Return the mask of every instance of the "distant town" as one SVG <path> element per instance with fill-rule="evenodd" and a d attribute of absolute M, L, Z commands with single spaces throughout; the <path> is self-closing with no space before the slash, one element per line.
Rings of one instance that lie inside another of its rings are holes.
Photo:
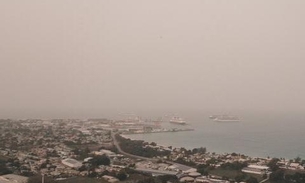
<path fill-rule="evenodd" d="M 2 119 L 0 123 L 0 183 L 16 183 L 57 182 L 61 183 L 70 182 L 115 182 L 138 183 L 165 183 L 186 182 L 217 183 L 244 182 L 248 183 L 305 182 L 305 161 L 298 157 L 292 160 L 280 158 L 251 157 L 233 152 L 221 154 L 208 152 L 204 146 L 192 149 L 186 149 L 182 147 L 161 146 L 153 142 L 149 143 L 139 140 L 132 140 L 126 137 L 125 134 L 150 133 L 169 133 L 195 129 L 178 127 L 166 129 L 161 127 L 160 121 L 142 121 L 138 119 L 117 120 L 103 119 L 88 119 L 84 120 L 74 119 L 24 119 L 20 120 Z"/>

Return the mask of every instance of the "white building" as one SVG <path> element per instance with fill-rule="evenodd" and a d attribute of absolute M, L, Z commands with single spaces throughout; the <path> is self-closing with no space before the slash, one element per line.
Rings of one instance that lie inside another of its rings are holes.
<path fill-rule="evenodd" d="M 85 158 L 84 161 L 84 162 L 88 162 L 94 158 L 92 157 L 87 157 L 89 158 Z"/>
<path fill-rule="evenodd" d="M 8 175 L 4 175 L 0 176 L 0 183 L 26 183 L 28 182 L 28 178 L 23 176 L 11 174 L 6 174 Z"/>
<path fill-rule="evenodd" d="M 116 153 L 113 152 L 109 150 L 103 149 L 99 151 L 101 152 L 100 153 L 103 155 L 104 154 L 109 157 L 116 157 L 117 156 Z"/>
<path fill-rule="evenodd" d="M 260 175 L 269 173 L 270 169 L 268 166 L 254 165 L 249 165 L 249 166 L 242 169 L 242 172 L 255 174 L 259 174 Z"/>
<path fill-rule="evenodd" d="M 189 176 L 185 177 L 184 177 L 179 180 L 179 182 L 185 182 L 183 183 L 190 182 L 194 182 L 195 179 L 192 177 L 187 177 Z"/>
<path fill-rule="evenodd" d="M 304 170 L 304 167 L 302 166 L 298 163 L 290 163 L 288 169 L 296 170 L 297 169 Z"/>
<path fill-rule="evenodd" d="M 76 169 L 81 167 L 82 165 L 82 163 L 74 159 L 68 158 L 63 160 L 62 159 L 62 163 L 67 166 L 71 168 L 75 168 Z"/>
<path fill-rule="evenodd" d="M 102 177 L 102 178 L 111 183 L 115 183 L 120 181 L 116 178 L 111 176 L 105 175 L 103 176 Z"/>

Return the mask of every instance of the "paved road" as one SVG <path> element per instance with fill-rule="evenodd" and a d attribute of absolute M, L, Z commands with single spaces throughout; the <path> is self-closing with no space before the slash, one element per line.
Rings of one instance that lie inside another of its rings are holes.
<path fill-rule="evenodd" d="M 263 183 L 269 180 L 270 176 L 270 174 L 267 174 L 267 178 L 263 180 L 260 182 L 258 183 Z"/>
<path fill-rule="evenodd" d="M 122 150 L 115 136 L 116 136 L 116 133 L 111 131 L 111 135 L 113 140 L 113 143 L 116 147 L 120 153 L 128 157 L 138 159 L 149 161 L 151 161 L 155 162 L 159 160 L 160 159 L 150 158 L 144 157 L 131 154 L 128 153 Z M 167 163 L 176 165 L 185 170 L 190 169 L 191 169 L 193 168 L 185 165 L 183 165 L 175 162 L 169 161 L 164 161 Z"/>

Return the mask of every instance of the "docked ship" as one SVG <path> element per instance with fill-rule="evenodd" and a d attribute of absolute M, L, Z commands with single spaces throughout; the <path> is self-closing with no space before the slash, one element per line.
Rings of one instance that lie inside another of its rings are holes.
<path fill-rule="evenodd" d="M 240 122 L 240 118 L 236 116 L 228 115 L 213 115 L 209 117 L 211 119 L 216 122 Z"/>
<path fill-rule="evenodd" d="M 208 117 L 213 120 L 220 116 L 223 116 L 221 115 L 212 115 Z"/>
<path fill-rule="evenodd" d="M 183 118 L 175 116 L 171 118 L 169 122 L 174 124 L 185 125 L 186 123 L 186 122 Z"/>

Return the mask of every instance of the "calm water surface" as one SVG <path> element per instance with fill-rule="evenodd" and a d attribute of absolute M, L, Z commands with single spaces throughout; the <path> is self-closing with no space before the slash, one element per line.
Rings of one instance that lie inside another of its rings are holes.
<path fill-rule="evenodd" d="M 252 115 L 244 115 L 241 122 L 229 123 L 224 123 L 214 122 L 209 119 L 207 114 L 194 114 L 186 117 L 190 124 L 186 128 L 194 128 L 195 131 L 173 133 L 139 134 L 129 135 L 129 137 L 133 139 L 144 140 L 150 142 L 154 142 L 163 145 L 178 147 L 184 147 L 190 149 L 197 147 L 206 147 L 208 151 L 217 153 L 230 152 L 228 153 L 235 152 L 257 157 L 273 157 L 294 158 L 298 156 L 305 158 L 305 140 L 304 136 L 305 128 L 305 119 L 303 115 L 286 115 L 282 114 L 272 115 L 268 114 Z M 171 127 L 184 128 L 184 126 L 170 124 L 167 122 L 163 122 L 163 127 Z"/>

